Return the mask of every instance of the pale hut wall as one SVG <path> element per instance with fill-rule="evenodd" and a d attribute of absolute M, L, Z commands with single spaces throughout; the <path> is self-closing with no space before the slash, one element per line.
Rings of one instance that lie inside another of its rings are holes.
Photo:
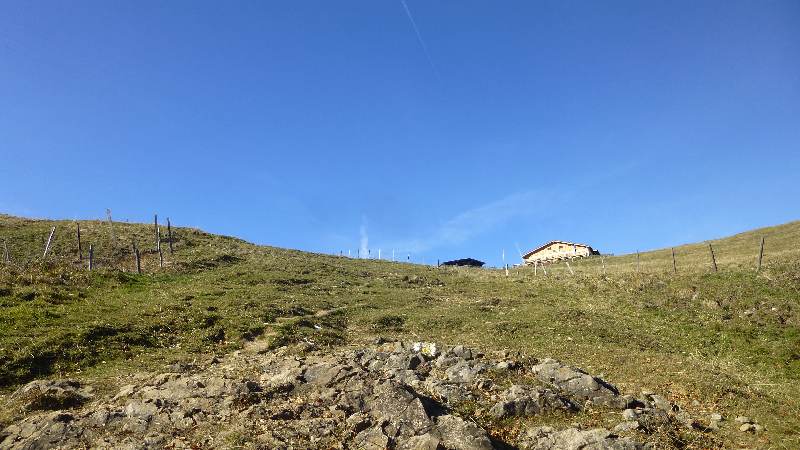
<path fill-rule="evenodd" d="M 589 246 L 582 244 L 578 244 L 560 241 L 553 241 L 528 253 L 523 258 L 527 264 L 533 264 L 539 262 L 549 262 L 569 259 L 586 257 L 598 253 Z"/>

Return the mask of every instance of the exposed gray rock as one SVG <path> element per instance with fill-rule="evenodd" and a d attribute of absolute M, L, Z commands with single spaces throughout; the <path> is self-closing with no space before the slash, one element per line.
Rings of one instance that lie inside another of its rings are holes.
<path fill-rule="evenodd" d="M 468 400 L 474 400 L 475 396 L 463 384 L 457 383 L 451 383 L 446 381 L 442 381 L 432 377 L 428 377 L 423 384 L 425 390 L 434 398 L 445 404 L 453 406 Z"/>
<path fill-rule="evenodd" d="M 381 427 L 374 427 L 365 430 L 356 435 L 354 442 L 357 448 L 370 449 L 388 449 L 390 440 Z"/>
<path fill-rule="evenodd" d="M 60 408 L 57 412 L 28 407 L 26 416 L 0 432 L 0 448 L 20 449 L 59 448 L 226 448 L 244 443 L 261 448 L 489 449 L 494 444 L 486 430 L 458 411 L 481 410 L 473 417 L 486 420 L 485 414 L 501 419 L 534 414 L 573 413 L 587 401 L 603 404 L 630 403 L 630 398 L 620 397 L 613 386 L 583 372 L 549 359 L 535 366 L 536 377 L 546 385 L 540 386 L 528 374 L 513 369 L 522 367 L 506 354 L 498 361 L 459 345 L 446 351 L 434 343 L 381 342 L 365 348 L 328 352 L 303 350 L 303 357 L 280 351 L 235 352 L 202 367 L 169 366 L 170 372 L 153 375 L 139 374 L 107 396 L 91 398 L 90 390 L 70 381 L 41 381 L 24 386 L 12 397 L 21 404 L 35 393 L 66 393 L 79 401 L 47 403 Z M 572 448 L 584 441 L 588 448 L 637 448 L 635 444 L 606 432 L 550 429 L 533 432 L 498 444 L 531 448 Z M 644 429 L 663 418 L 669 424 L 668 412 L 654 407 L 634 410 L 637 420 L 618 425 L 618 431 Z M 501 376 L 489 368 L 505 371 Z M 647 403 L 656 403 L 651 394 Z"/>
<path fill-rule="evenodd" d="M 559 389 L 580 405 L 589 400 L 596 405 L 624 408 L 628 405 L 625 398 L 620 396 L 616 387 L 597 377 L 592 376 L 584 372 L 553 359 L 546 359 L 533 366 L 532 370 L 539 380 L 551 384 Z"/>
<path fill-rule="evenodd" d="M 462 359 L 462 360 L 446 369 L 445 374 L 446 372 L 447 377 L 451 382 L 460 383 L 471 383 L 475 381 L 476 377 L 487 369 L 486 364 L 476 361 Z"/>
<path fill-rule="evenodd" d="M 607 430 L 600 428 L 589 430 L 580 430 L 576 428 L 570 428 L 558 431 L 550 427 L 537 427 L 525 431 L 520 438 L 520 447 L 524 449 L 549 450 L 577 450 L 581 449 L 590 450 L 638 450 L 644 447 L 640 444 L 628 438 L 620 438 Z"/>
<path fill-rule="evenodd" d="M 436 423 L 437 430 L 441 437 L 441 444 L 446 448 L 456 450 L 489 450 L 493 448 L 491 443 L 485 430 L 473 423 L 466 421 L 459 417 L 451 415 L 439 416 Z"/>
<path fill-rule="evenodd" d="M 72 380 L 36 380 L 27 384 L 20 388 L 11 395 L 11 400 L 20 403 L 23 408 L 29 410 L 55 410 L 73 408 L 80 406 L 91 398 L 89 390 L 83 389 L 78 381 Z"/>
<path fill-rule="evenodd" d="M 339 381 L 343 378 L 347 376 L 351 368 L 345 365 L 326 363 L 312 365 L 307 367 L 303 375 L 304 380 L 308 383 L 320 386 L 329 386 Z"/>
<path fill-rule="evenodd" d="M 415 435 L 424 434 L 434 426 L 420 399 L 404 386 L 392 381 L 386 381 L 377 386 L 374 393 L 374 400 L 369 402 L 371 408 L 369 412 L 378 422 L 384 421 L 388 423 L 384 428 L 391 437 L 409 438 Z"/>
<path fill-rule="evenodd" d="M 626 421 L 619 424 L 613 429 L 613 433 L 621 433 L 633 431 L 639 429 L 639 423 L 635 419 L 631 421 Z"/>
<path fill-rule="evenodd" d="M 495 369 L 502 371 L 514 370 L 519 368 L 520 366 L 519 362 L 506 360 L 507 361 L 502 361 L 498 362 L 495 366 Z"/>
<path fill-rule="evenodd" d="M 441 448 L 441 440 L 433 433 L 428 433 L 421 435 L 412 437 L 406 441 L 399 444 L 396 448 L 399 450 L 437 450 Z"/>
<path fill-rule="evenodd" d="M 457 357 L 450 354 L 445 353 L 440 355 L 435 361 L 435 367 L 442 369 L 446 369 L 458 363 L 465 361 L 463 358 Z"/>
<path fill-rule="evenodd" d="M 394 369 L 399 369 L 403 370 L 407 369 L 414 370 L 423 360 L 421 356 L 416 354 L 391 354 L 386 360 L 383 367 Z"/>
<path fill-rule="evenodd" d="M 654 407 L 668 412 L 673 410 L 673 405 L 667 400 L 663 397 L 656 394 L 650 395 L 652 403 Z"/>
<path fill-rule="evenodd" d="M 651 408 L 645 408 L 638 411 L 639 414 L 637 420 L 642 430 L 648 433 L 653 433 L 669 425 L 670 423 L 670 415 L 665 411 L 661 409 Z"/>
<path fill-rule="evenodd" d="M 557 393 L 549 389 L 535 389 L 529 386 L 521 385 L 512 385 L 504 394 L 505 400 L 500 401 L 493 405 L 489 412 L 494 418 L 504 418 L 514 416 L 529 416 L 558 410 L 565 411 L 576 411 L 579 409 L 568 400 L 559 396 Z"/>
<path fill-rule="evenodd" d="M 262 384 L 268 389 L 282 391 L 288 391 L 294 388 L 296 384 L 300 381 L 303 375 L 303 368 L 301 362 L 293 358 L 286 358 L 279 363 L 269 374 L 266 374 L 261 377 Z"/>
<path fill-rule="evenodd" d="M 671 413 L 675 416 L 674 417 L 677 422 L 682 424 L 688 428 L 693 428 L 696 426 L 700 426 L 691 416 L 688 412 L 680 410 L 675 410 Z"/>
<path fill-rule="evenodd" d="M 622 414 L 625 419 L 629 421 L 638 419 L 639 414 L 636 410 L 629 408 L 630 409 L 625 409 Z"/>
<path fill-rule="evenodd" d="M 467 360 L 471 360 L 474 356 L 472 350 L 461 345 L 457 345 L 449 350 L 448 353 L 456 357 Z"/>

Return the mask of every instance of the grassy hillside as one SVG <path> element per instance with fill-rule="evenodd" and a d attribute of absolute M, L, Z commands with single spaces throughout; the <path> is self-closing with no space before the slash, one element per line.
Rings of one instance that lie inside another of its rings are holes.
<path fill-rule="evenodd" d="M 35 377 L 66 374 L 100 380 L 132 371 L 146 370 L 202 354 L 228 352 L 260 337 L 272 347 L 301 342 L 324 346 L 347 345 L 380 336 L 470 344 L 485 350 L 510 349 L 541 357 L 553 356 L 604 376 L 628 392 L 643 389 L 664 392 L 698 418 L 715 411 L 729 418 L 747 414 L 768 427 L 764 435 L 743 434 L 730 427 L 700 442 L 710 445 L 797 448 L 800 442 L 800 223 L 796 222 L 713 241 L 720 272 L 711 273 L 707 243 L 675 247 L 679 271 L 673 274 L 670 249 L 641 254 L 638 271 L 635 255 L 588 259 L 570 264 L 574 274 L 563 264 L 548 267 L 548 276 L 529 268 L 513 269 L 509 277 L 499 270 L 441 268 L 371 260 L 359 260 L 264 247 L 187 228 L 174 229 L 174 255 L 165 250 L 165 268 L 159 268 L 152 224 L 114 224 L 114 238 L 107 222 L 80 221 L 84 251 L 93 243 L 98 266 L 91 273 L 78 261 L 73 221 L 36 221 L 0 215 L 0 238 L 7 241 L 13 263 L 0 265 L 0 384 L 6 390 Z M 134 240 L 143 251 L 143 274 L 137 275 L 130 248 Z M 54 224 L 57 228 L 52 254 L 42 262 L 43 243 Z M 758 274 L 754 269 L 761 235 L 766 237 L 764 267 Z M 587 413 L 580 417 L 586 424 L 604 420 Z"/>
<path fill-rule="evenodd" d="M 787 224 L 763 228 L 745 232 L 729 237 L 674 247 L 676 268 L 679 273 L 687 272 L 697 274 L 713 271 L 709 243 L 713 249 L 717 265 L 718 271 L 747 271 L 756 269 L 762 236 L 765 242 L 762 265 L 800 260 L 800 222 L 792 222 Z M 638 265 L 636 254 L 602 258 L 598 256 L 581 260 L 571 263 L 572 270 L 599 275 L 603 274 L 603 263 L 607 274 L 625 272 L 660 273 L 673 271 L 672 248 L 658 250 L 640 253 Z M 564 263 L 556 266 L 562 271 L 569 271 Z"/>

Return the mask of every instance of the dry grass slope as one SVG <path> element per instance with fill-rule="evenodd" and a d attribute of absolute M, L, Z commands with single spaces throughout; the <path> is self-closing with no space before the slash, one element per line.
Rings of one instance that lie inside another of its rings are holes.
<path fill-rule="evenodd" d="M 175 255 L 165 254 L 166 266 L 159 269 L 152 224 L 114 224 L 114 241 L 107 222 L 80 221 L 83 246 L 93 243 L 99 269 L 89 273 L 76 257 L 74 221 L 39 221 L 0 215 L 0 240 L 7 240 L 13 263 L 0 265 L 0 380 L 6 394 L 20 383 L 38 377 L 71 375 L 101 384 L 134 371 L 154 370 L 176 361 L 229 352 L 255 339 L 266 339 L 272 347 L 307 341 L 322 346 L 344 346 L 380 336 L 471 345 L 486 350 L 514 349 L 538 357 L 553 356 L 603 376 L 629 393 L 644 389 L 664 393 L 699 418 L 718 411 L 729 419 L 728 425 L 712 435 L 697 432 L 651 438 L 670 446 L 702 446 L 800 448 L 800 223 L 795 222 L 712 241 L 720 270 L 712 274 L 706 243 L 675 247 L 679 272 L 673 274 L 670 249 L 642 253 L 638 272 L 635 254 L 605 258 L 606 275 L 599 257 L 572 263 L 573 276 L 563 264 L 549 267 L 547 277 L 528 268 L 516 269 L 506 278 L 501 270 L 442 268 L 369 260 L 357 260 L 260 246 L 187 228 L 175 229 Z M 738 415 L 753 416 L 768 429 L 761 435 L 741 433 L 730 422 Z M 588 411 L 577 418 L 585 424 L 614 426 L 607 415 Z M 52 256 L 41 262 L 42 243 L 54 224 L 57 228 Z M 136 275 L 130 248 L 133 241 L 143 250 L 144 274 Z M 763 271 L 754 271 L 760 236 L 767 237 Z M 559 419 L 538 416 L 527 421 L 549 424 Z M 14 420 L 7 412 L 0 421 Z"/>

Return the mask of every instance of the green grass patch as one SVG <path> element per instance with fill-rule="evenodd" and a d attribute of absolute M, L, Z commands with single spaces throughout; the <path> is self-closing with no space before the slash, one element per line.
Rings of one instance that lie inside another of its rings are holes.
<path fill-rule="evenodd" d="M 164 269 L 152 247 L 152 225 L 114 223 L 114 240 L 106 222 L 81 221 L 85 261 L 79 262 L 71 221 L 38 221 L 0 216 L 0 238 L 8 241 L 13 263 L 0 265 L 0 385 L 6 393 L 19 384 L 37 377 L 90 375 L 95 381 L 129 371 L 160 370 L 160 364 L 228 352 L 253 339 L 268 339 L 273 348 L 306 343 L 319 347 L 346 345 L 384 336 L 470 345 L 484 351 L 513 350 L 535 357 L 556 357 L 606 378 L 629 394 L 644 389 L 662 393 L 698 417 L 717 411 L 729 418 L 747 414 L 768 427 L 765 436 L 758 437 L 723 428 L 718 437 L 724 446 L 793 448 L 800 446 L 800 253 L 800 224 L 794 223 L 713 241 L 720 271 L 712 273 L 704 244 L 676 247 L 678 273 L 673 273 L 670 249 L 641 253 L 638 272 L 634 254 L 571 262 L 574 275 L 563 265 L 548 266 L 548 276 L 531 268 L 514 268 L 507 278 L 503 270 L 432 267 L 371 260 L 359 260 L 251 245 L 240 240 L 175 227 L 174 254 L 165 253 Z M 41 261 L 41 239 L 56 224 L 56 240 L 47 261 Z M 143 275 L 136 274 L 129 247 L 134 240 L 143 252 Z M 756 273 L 755 259 L 761 234 L 766 236 L 764 267 Z M 88 273 L 85 260 L 88 243 L 94 243 L 97 270 Z M 595 418 L 583 414 L 575 419 L 591 426 Z"/>

